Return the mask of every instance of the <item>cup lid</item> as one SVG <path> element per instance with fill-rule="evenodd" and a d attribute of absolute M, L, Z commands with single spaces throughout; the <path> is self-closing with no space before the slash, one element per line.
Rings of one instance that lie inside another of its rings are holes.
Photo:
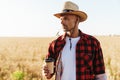
<path fill-rule="evenodd" d="M 56 61 L 52 58 L 48 58 L 44 60 L 46 61 L 44 62 L 52 62 Z"/>

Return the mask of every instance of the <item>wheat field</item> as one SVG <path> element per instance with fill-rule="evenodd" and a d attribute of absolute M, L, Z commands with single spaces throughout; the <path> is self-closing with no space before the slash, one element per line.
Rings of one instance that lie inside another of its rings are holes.
<path fill-rule="evenodd" d="M 44 63 L 44 59 L 47 52 L 47 49 L 50 42 L 56 38 L 46 37 L 48 38 L 44 37 L 1 37 L 0 40 L 0 80 L 46 80 L 44 76 L 42 74 L 42 66 Z M 106 72 L 108 80 L 120 80 L 120 61 L 119 63 L 120 57 L 120 36 L 95 36 L 100 42 L 103 50 L 104 60 L 105 62 Z M 53 80 L 52 78 L 51 80 Z"/>

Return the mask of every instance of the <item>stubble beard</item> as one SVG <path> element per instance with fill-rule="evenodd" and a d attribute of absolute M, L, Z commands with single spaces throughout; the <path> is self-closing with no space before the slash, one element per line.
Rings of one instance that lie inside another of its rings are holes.
<path fill-rule="evenodd" d="M 69 30 L 67 25 L 62 25 L 62 27 L 64 32 L 69 32 L 71 30 Z"/>
<path fill-rule="evenodd" d="M 71 36 L 71 34 L 74 29 L 74 28 L 69 29 L 68 26 L 64 25 L 62 25 L 63 29 L 64 32 L 68 34 L 67 35 Z"/>

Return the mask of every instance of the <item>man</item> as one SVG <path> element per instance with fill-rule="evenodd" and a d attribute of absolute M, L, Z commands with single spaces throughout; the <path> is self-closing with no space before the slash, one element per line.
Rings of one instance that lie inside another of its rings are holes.
<path fill-rule="evenodd" d="M 57 38 L 56 40 L 52 41 L 49 47 L 48 52 L 47 58 L 53 58 L 55 59 L 55 63 L 54 63 L 56 70 L 55 68 L 55 72 L 56 73 L 50 74 L 47 66 L 45 65 L 43 70 L 44 70 L 45 75 L 47 79 L 50 79 L 53 75 L 54 74 L 56 75 L 56 80 L 106 80 L 105 69 L 105 68 L 102 51 L 100 45 L 99 41 L 95 38 L 94 37 L 84 33 L 80 30 L 78 28 L 79 23 L 85 21 L 87 18 L 87 14 L 84 12 L 80 11 L 78 6 L 74 3 L 70 1 L 66 1 L 68 2 L 65 2 L 64 7 L 62 13 L 53 14 L 60 19 L 61 19 L 61 23 L 65 34 L 62 35 Z"/>

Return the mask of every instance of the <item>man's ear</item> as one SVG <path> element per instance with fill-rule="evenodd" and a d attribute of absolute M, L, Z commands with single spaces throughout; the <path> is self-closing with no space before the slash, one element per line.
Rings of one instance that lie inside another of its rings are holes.
<path fill-rule="evenodd" d="M 80 17 L 77 17 L 78 24 L 80 21 Z"/>
<path fill-rule="evenodd" d="M 80 21 L 80 17 L 78 16 L 77 16 L 76 22 L 78 25 Z"/>

